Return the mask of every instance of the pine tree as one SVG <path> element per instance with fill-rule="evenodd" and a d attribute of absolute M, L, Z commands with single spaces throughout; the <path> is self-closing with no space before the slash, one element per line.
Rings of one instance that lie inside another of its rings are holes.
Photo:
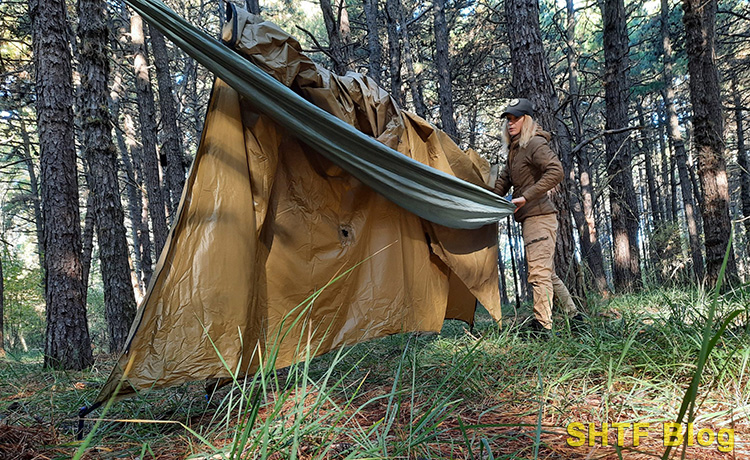
<path fill-rule="evenodd" d="M 37 125 L 39 134 L 42 188 L 42 208 L 44 225 L 45 273 L 45 291 L 47 324 L 45 342 L 45 367 L 79 370 L 89 367 L 93 361 L 86 311 L 81 261 L 81 238 L 73 115 L 73 91 L 71 81 L 71 58 L 66 34 L 67 28 L 66 6 L 63 0 L 44 1 L 30 0 L 34 64 L 36 76 Z"/>

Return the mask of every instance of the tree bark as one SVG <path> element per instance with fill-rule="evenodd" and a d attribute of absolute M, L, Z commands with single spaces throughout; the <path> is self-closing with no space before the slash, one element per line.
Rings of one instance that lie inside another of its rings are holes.
<path fill-rule="evenodd" d="M 551 145 L 554 151 L 558 153 L 563 166 L 565 177 L 562 183 L 551 192 L 552 200 L 558 210 L 558 219 L 559 225 L 555 255 L 555 270 L 572 294 L 584 299 L 584 290 L 578 281 L 578 269 L 575 259 L 575 244 L 573 236 L 570 207 L 570 197 L 572 164 L 570 150 L 570 140 L 563 122 L 555 116 L 560 106 L 545 57 L 540 28 L 538 0 L 506 0 L 505 13 L 508 26 L 508 36 L 511 55 L 512 85 L 516 96 L 531 99 L 535 106 L 535 116 L 542 128 L 553 134 Z"/>
<path fill-rule="evenodd" d="M 569 195 L 571 199 L 571 208 L 580 237 L 582 256 L 592 276 L 592 287 L 601 294 L 606 294 L 609 289 L 604 268 L 604 263 L 601 245 L 598 239 L 598 232 L 594 212 L 593 187 L 591 181 L 592 174 L 588 148 L 584 147 L 577 152 L 575 157 L 578 168 L 581 200 L 575 192 L 574 170 L 571 165 Z M 583 141 L 583 130 L 579 112 L 578 58 L 575 31 L 576 25 L 574 0 L 566 0 L 567 15 L 566 28 L 567 52 L 567 59 L 569 67 L 569 88 L 570 98 L 569 105 L 571 118 L 573 126 L 572 135 L 573 144 L 577 145 Z"/>
<path fill-rule="evenodd" d="M 82 252 L 81 256 L 82 274 L 82 282 L 84 291 L 84 304 L 86 304 L 89 284 L 92 258 L 94 241 L 95 224 L 93 196 L 89 186 L 89 190 L 87 191 L 86 204 L 86 214 L 84 218 L 84 223 L 82 233 Z"/>
<path fill-rule="evenodd" d="M 667 135 L 666 118 L 664 111 L 660 110 L 659 121 L 659 145 L 661 169 L 660 173 L 661 175 L 660 199 L 663 212 L 663 220 L 668 221 L 674 221 L 674 216 L 671 205 L 671 182 L 670 177 L 673 173 L 670 169 L 670 159 L 667 150 L 667 144 L 665 140 Z"/>
<path fill-rule="evenodd" d="M 709 286 L 716 285 L 727 247 L 730 243 L 731 227 L 729 208 L 728 180 L 723 149 L 723 119 L 718 71 L 715 61 L 714 25 L 716 18 L 717 0 L 683 0 L 684 20 L 688 61 L 690 97 L 692 106 L 693 136 L 704 200 L 702 211 L 703 221 L 711 224 L 705 227 L 705 239 L 707 278 Z M 727 280 L 734 283 L 738 278 L 734 252 L 730 249 L 726 272 Z"/>
<path fill-rule="evenodd" d="M 169 64 L 170 60 L 164 37 L 155 27 L 149 27 L 150 38 L 153 52 L 157 79 L 163 141 L 160 156 L 161 165 L 166 177 L 167 188 L 169 197 L 170 218 L 174 219 L 180 200 L 185 181 L 185 166 L 182 152 L 181 137 L 177 123 L 177 113 L 173 90 L 172 78 Z"/>
<path fill-rule="evenodd" d="M 66 35 L 67 23 L 65 1 L 52 0 L 42 3 L 38 0 L 30 0 L 30 12 L 32 27 L 33 57 L 36 75 L 36 99 L 41 165 L 42 191 L 42 206 L 44 225 L 45 270 L 46 328 L 44 366 L 72 370 L 81 370 L 90 366 L 93 361 L 82 283 L 80 218 L 78 204 L 78 187 L 74 138 L 73 105 L 73 91 L 71 81 L 71 58 Z"/>
<path fill-rule="evenodd" d="M 381 83 L 382 49 L 379 36 L 378 19 L 378 0 L 364 0 L 364 11 L 366 19 L 367 37 L 369 57 L 368 64 L 368 77 L 372 78 L 379 86 Z M 391 31 L 389 26 L 388 31 L 390 44 L 391 38 Z"/>
<path fill-rule="evenodd" d="M 127 150 L 123 150 L 121 156 L 124 169 L 128 177 L 128 194 L 129 198 L 128 207 L 131 220 L 138 235 L 136 250 L 140 254 L 142 270 L 142 282 L 144 286 L 148 286 L 153 270 L 152 243 L 149 229 L 147 208 L 142 191 L 143 190 L 141 150 L 136 141 L 134 123 L 130 115 L 126 115 L 124 122 L 127 143 L 130 151 L 130 156 Z M 132 194 L 130 189 L 132 186 Z"/>
<path fill-rule="evenodd" d="M 640 103 L 636 104 L 638 121 L 642 128 L 640 132 L 640 150 L 644 157 L 644 166 L 648 198 L 650 213 L 645 212 L 645 201 L 643 204 L 644 212 L 643 214 L 646 219 L 646 227 L 648 230 L 648 215 L 651 214 L 651 229 L 648 233 L 649 251 L 644 255 L 644 259 L 648 262 L 650 272 L 654 273 L 656 281 L 661 284 L 664 280 L 665 271 L 661 269 L 661 260 L 665 253 L 665 239 L 661 237 L 663 226 L 663 222 L 657 189 L 649 137 L 650 129 L 647 129 L 646 119 L 643 110 L 643 105 L 644 101 L 640 101 Z"/>
<path fill-rule="evenodd" d="M 499 281 L 499 287 L 501 299 L 501 305 L 506 306 L 510 304 L 508 296 L 507 282 L 506 280 L 505 273 L 506 269 L 504 260 L 502 246 L 501 248 L 498 243 L 498 259 Z M 502 224 L 498 221 L 498 234 L 501 235 L 506 232 L 502 232 Z"/>
<path fill-rule="evenodd" d="M 36 234 L 37 238 L 37 246 L 39 265 L 42 270 L 45 266 L 44 257 L 44 248 L 43 244 L 44 238 L 44 233 L 43 216 L 41 204 L 39 183 L 36 174 L 32 157 L 31 141 L 23 117 L 19 117 L 19 123 L 23 143 L 24 161 L 29 177 L 29 183 L 32 195 Z"/>
<path fill-rule="evenodd" d="M 151 242 L 148 230 L 148 223 L 143 221 L 142 209 L 143 209 L 142 185 L 140 178 L 136 176 L 131 155 L 133 151 L 138 149 L 133 121 L 129 114 L 124 114 L 122 118 L 122 124 L 120 128 L 121 113 L 123 113 L 123 95 L 125 91 L 122 72 L 124 56 L 118 53 L 116 58 L 121 64 L 116 66 L 109 100 L 111 116 L 116 127 L 115 132 L 119 156 L 125 177 L 124 182 L 127 200 L 127 210 L 130 223 L 130 230 L 133 243 L 134 277 L 133 287 L 137 292 L 137 300 L 143 296 L 152 270 Z M 121 41 L 128 32 L 124 24 L 118 30 Z M 122 18 L 128 17 L 128 11 L 123 4 Z M 113 39 L 113 49 L 117 46 Z"/>
<path fill-rule="evenodd" d="M 117 152 L 112 141 L 111 133 L 112 125 L 108 105 L 109 56 L 108 43 L 109 30 L 106 23 L 106 3 L 102 0 L 78 0 L 79 27 L 78 32 L 81 47 L 80 66 L 81 81 L 79 101 L 82 140 L 82 154 L 88 165 L 89 192 L 94 205 L 89 209 L 95 220 L 101 271 L 104 290 L 105 312 L 109 341 L 109 352 L 118 353 L 123 350 L 136 310 L 134 292 L 131 284 L 126 233 L 117 172 Z"/>
<path fill-rule="evenodd" d="M 404 18 L 403 7 L 400 0 L 391 0 L 399 3 L 399 21 L 401 34 L 401 38 L 403 45 L 404 63 L 406 70 L 406 80 L 412 96 L 412 102 L 415 112 L 421 117 L 427 119 L 427 109 L 425 104 L 421 85 L 415 72 L 411 49 L 410 39 L 406 22 Z"/>
<path fill-rule="evenodd" d="M 731 88 L 733 95 L 735 120 L 737 136 L 737 163 L 739 167 L 741 194 L 741 205 L 744 218 L 744 222 L 746 241 L 750 241 L 750 172 L 747 155 L 745 147 L 744 130 L 742 114 L 743 109 L 737 74 L 733 73 L 731 81 Z M 746 243 L 746 250 L 750 257 L 750 243 Z"/>
<path fill-rule="evenodd" d="M 679 130 L 677 122 L 677 116 L 671 101 L 667 103 L 670 116 L 670 124 L 669 128 L 670 136 L 670 140 L 674 150 L 674 161 L 678 174 L 683 204 L 686 223 L 688 231 L 689 249 L 692 265 L 692 275 L 695 281 L 700 283 L 705 275 L 702 251 L 697 220 L 697 210 L 695 204 L 692 182 L 689 177 L 687 155 Z M 669 94 L 670 84 L 667 87 L 667 94 Z"/>
<path fill-rule="evenodd" d="M 333 63 L 334 72 L 339 75 L 344 75 L 348 71 L 352 69 L 352 59 L 350 41 L 350 36 L 348 14 L 342 0 L 337 9 L 337 15 L 334 11 L 330 0 L 320 0 L 320 4 L 323 15 L 324 22 L 329 40 L 329 54 L 332 59 Z"/>
<path fill-rule="evenodd" d="M 608 178 L 610 182 L 610 203 L 612 224 L 613 256 L 613 277 L 615 290 L 619 292 L 627 292 L 639 289 L 642 285 L 637 235 L 639 220 L 635 206 L 636 200 L 631 169 L 632 159 L 629 142 L 629 132 L 609 133 L 605 137 Z M 605 70 L 604 80 L 606 113 L 605 130 L 617 130 L 628 126 L 628 96 L 630 88 L 627 79 L 629 64 L 628 54 L 629 50 L 625 9 L 623 0 L 603 0 L 602 5 Z"/>
<path fill-rule="evenodd" d="M 660 209 L 655 176 L 654 171 L 652 155 L 649 136 L 650 130 L 646 128 L 646 122 L 642 107 L 643 101 L 637 105 L 637 110 L 639 122 L 642 127 L 641 134 L 641 150 L 644 156 L 644 161 L 649 202 L 654 227 L 660 225 L 662 218 Z"/>
<path fill-rule="evenodd" d="M 148 209 L 153 230 L 156 257 L 157 259 L 167 239 L 168 231 L 165 210 L 165 203 L 160 182 L 157 158 L 155 116 L 154 101 L 148 67 L 148 63 L 144 38 L 142 17 L 135 13 L 131 17 L 131 37 L 134 53 L 134 69 L 136 81 L 136 92 L 139 110 L 139 118 L 141 130 L 144 181 L 148 200 Z"/>
<path fill-rule="evenodd" d="M 452 90 L 449 48 L 449 32 L 446 21 L 445 12 L 445 0 L 437 0 L 433 3 L 434 21 L 435 53 L 435 63 L 437 75 L 438 87 L 438 93 L 442 130 L 450 136 L 457 142 L 459 141 L 458 129 L 456 123 L 454 113 Z"/>
<path fill-rule="evenodd" d="M 0 256 L 0 359 L 6 356 L 4 345 L 4 280 L 2 266 L 2 259 Z"/>
<path fill-rule="evenodd" d="M 390 80 L 391 94 L 402 108 L 405 104 L 402 89 L 401 66 L 401 47 L 399 41 L 400 37 L 398 26 L 401 15 L 401 7 L 400 0 L 386 0 L 386 22 L 388 35 Z M 367 0 L 374 3 L 377 0 Z"/>

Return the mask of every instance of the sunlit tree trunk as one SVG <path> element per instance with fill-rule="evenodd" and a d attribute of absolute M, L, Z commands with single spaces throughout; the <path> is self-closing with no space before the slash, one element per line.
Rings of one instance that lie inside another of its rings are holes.
<path fill-rule="evenodd" d="M 515 96 L 531 99 L 535 106 L 535 116 L 541 127 L 553 134 L 552 147 L 558 154 L 563 165 L 565 177 L 562 183 L 552 191 L 551 198 L 557 209 L 559 226 L 555 256 L 555 267 L 558 275 L 572 293 L 583 298 L 583 286 L 579 286 L 577 272 L 578 268 L 575 259 L 575 245 L 572 228 L 569 192 L 571 185 L 571 177 L 572 163 L 570 157 L 570 140 L 562 121 L 555 116 L 560 106 L 549 71 L 544 52 L 539 22 L 539 6 L 537 0 L 506 0 L 505 13 L 508 26 L 508 41 L 511 55 L 512 83 Z"/>
<path fill-rule="evenodd" d="M 74 139 L 73 92 L 71 81 L 71 60 L 66 33 L 67 23 L 65 2 L 58 0 L 41 1 L 30 0 L 30 9 L 34 63 L 36 74 L 36 102 L 41 164 L 42 194 L 42 206 L 44 223 L 46 324 L 44 367 L 79 370 L 89 367 L 93 361 L 82 282 L 80 217 L 78 205 L 78 187 Z"/>
<path fill-rule="evenodd" d="M 124 58 L 121 53 L 117 51 L 115 59 L 123 64 L 114 67 L 114 75 L 109 99 L 110 113 L 113 120 L 118 127 L 115 131 L 115 137 L 124 174 L 124 185 L 128 218 L 130 222 L 130 230 L 133 243 L 133 255 L 135 278 L 134 287 L 138 292 L 138 296 L 142 297 L 152 270 L 151 243 L 147 222 L 142 221 L 142 184 L 139 177 L 136 177 L 132 159 L 132 151 L 138 149 L 133 121 L 129 114 L 125 113 L 123 104 L 125 91 L 123 76 L 121 69 L 125 67 Z M 123 23 L 119 30 L 119 36 L 124 37 L 128 32 Z M 123 7 L 122 17 L 127 17 L 127 10 Z M 114 50 L 119 48 L 113 44 Z"/>
<path fill-rule="evenodd" d="M 692 107 L 693 140 L 698 162 L 698 167 L 704 200 L 702 211 L 703 221 L 707 223 L 704 230 L 706 254 L 707 282 L 712 286 L 716 283 L 726 250 L 730 242 L 731 226 L 729 211 L 728 179 L 723 151 L 723 119 L 718 71 L 715 61 L 715 48 L 714 29 L 717 5 L 716 0 L 683 0 L 684 20 L 688 61 L 690 95 Z M 737 269 L 733 253 L 730 249 L 726 273 L 728 279 L 733 281 L 737 279 Z"/>
<path fill-rule="evenodd" d="M 134 68 L 136 83 L 136 93 L 138 102 L 142 153 L 143 177 L 148 200 L 148 208 L 154 236 L 155 253 L 157 257 L 163 248 L 167 239 L 168 231 L 165 209 L 165 202 L 159 176 L 159 169 L 156 145 L 157 143 L 154 100 L 149 73 L 143 25 L 141 16 L 134 13 L 131 17 L 131 37 L 134 53 Z"/>
<path fill-rule="evenodd" d="M 610 198 L 613 250 L 613 277 L 615 290 L 622 292 L 632 291 L 642 286 L 638 244 L 637 236 L 639 223 L 632 174 L 632 158 L 630 148 L 629 133 L 623 131 L 628 125 L 628 95 L 630 90 L 627 77 L 629 65 L 628 53 L 629 49 L 625 9 L 623 0 L 603 0 L 602 4 L 603 28 L 603 38 L 605 65 L 604 85 L 605 91 L 606 119 L 605 127 L 610 133 L 605 136 L 607 167 L 607 171 L 610 184 Z"/>
<path fill-rule="evenodd" d="M 136 309 L 134 294 L 131 281 L 127 242 L 117 169 L 117 152 L 112 141 L 111 133 L 112 125 L 108 108 L 109 52 L 107 45 L 109 32 L 106 22 L 106 4 L 101 0 L 78 0 L 79 25 L 78 32 L 81 47 L 80 64 L 81 82 L 79 100 L 82 140 L 82 154 L 88 165 L 89 192 L 93 205 L 86 212 L 93 215 L 96 226 L 101 271 L 104 290 L 105 312 L 109 341 L 109 351 L 114 354 L 123 350 Z"/>
<path fill-rule="evenodd" d="M 136 249 L 140 253 L 142 269 L 142 283 L 147 287 L 153 271 L 152 242 L 149 229 L 147 207 L 142 190 L 143 190 L 141 148 L 137 143 L 133 118 L 129 114 L 124 117 L 124 128 L 128 149 L 122 151 L 121 156 L 123 167 L 128 177 L 128 209 L 131 220 L 138 234 L 138 245 Z M 132 186 L 132 194 L 130 188 Z"/>
<path fill-rule="evenodd" d="M 446 21 L 445 10 L 445 0 L 437 0 L 433 3 L 434 19 L 435 55 L 435 62 L 437 77 L 440 114 L 442 126 L 442 130 L 452 137 L 455 141 L 459 140 L 458 130 L 455 119 L 453 103 L 450 60 L 449 51 L 449 32 Z"/>
<path fill-rule="evenodd" d="M 598 240 L 598 234 L 594 211 L 593 187 L 591 181 L 592 175 L 590 161 L 588 157 L 588 149 L 584 146 L 573 154 L 578 166 L 578 177 L 581 198 L 579 199 L 575 190 L 574 169 L 572 165 L 570 172 L 569 195 L 571 199 L 571 208 L 580 237 L 582 256 L 592 276 L 592 286 L 600 293 L 606 293 L 608 289 L 601 246 Z M 583 139 L 583 130 L 579 112 L 578 58 L 575 32 L 576 26 L 574 0 L 567 0 L 566 4 L 567 14 L 566 29 L 567 51 L 567 58 L 569 69 L 569 106 L 573 126 L 572 135 L 572 143 L 578 145 Z"/>
<path fill-rule="evenodd" d="M 173 219 L 178 207 L 185 181 L 185 169 L 180 134 L 177 123 L 177 113 L 173 90 L 172 78 L 169 64 L 170 60 L 164 37 L 155 27 L 149 27 L 150 37 L 154 58 L 158 88 L 163 142 L 160 154 L 161 165 L 165 175 L 169 197 L 167 201 L 169 205 L 171 219 Z"/>
<path fill-rule="evenodd" d="M 330 0 L 320 0 L 320 4 L 327 33 L 329 40 L 329 55 L 332 59 L 333 63 L 334 72 L 339 75 L 344 75 L 347 71 L 352 70 L 352 61 L 350 29 L 348 15 L 343 0 L 337 5 L 335 13 Z"/>

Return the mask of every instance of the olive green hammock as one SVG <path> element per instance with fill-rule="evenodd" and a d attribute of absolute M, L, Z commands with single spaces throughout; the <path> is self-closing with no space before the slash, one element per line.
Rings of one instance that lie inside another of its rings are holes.
<path fill-rule="evenodd" d="M 131 7 L 184 51 L 244 96 L 252 105 L 346 171 L 397 205 L 429 221 L 452 228 L 465 229 L 477 228 L 496 222 L 513 213 L 515 207 L 503 198 L 487 190 L 416 161 L 386 146 L 304 99 L 238 54 L 209 35 L 193 26 L 158 0 L 125 0 Z"/>

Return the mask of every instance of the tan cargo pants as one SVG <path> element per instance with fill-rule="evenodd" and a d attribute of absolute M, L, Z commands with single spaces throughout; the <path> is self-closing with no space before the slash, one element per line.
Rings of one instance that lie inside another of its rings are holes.
<path fill-rule="evenodd" d="M 568 290 L 555 272 L 554 257 L 558 223 L 556 214 L 547 214 L 538 216 L 527 217 L 522 224 L 522 230 L 528 269 L 528 281 L 533 289 L 533 309 L 536 318 L 543 327 L 549 330 L 552 326 L 552 303 L 553 297 L 561 306 L 565 314 L 571 317 L 577 315 L 577 310 Z"/>

